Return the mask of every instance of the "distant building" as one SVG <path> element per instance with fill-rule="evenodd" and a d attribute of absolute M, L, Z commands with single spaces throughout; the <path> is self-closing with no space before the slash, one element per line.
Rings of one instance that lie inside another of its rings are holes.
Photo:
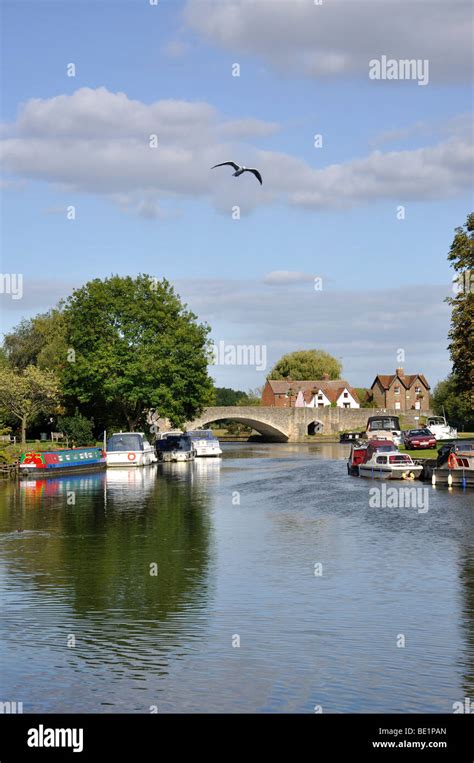
<path fill-rule="evenodd" d="M 382 408 L 404 411 L 411 410 L 430 410 L 430 386 L 423 374 L 406 375 L 403 368 L 397 368 L 394 375 L 377 375 L 371 387 L 375 406 Z"/>
<path fill-rule="evenodd" d="M 267 380 L 262 393 L 262 406 L 283 407 L 327 407 L 333 405 L 342 408 L 359 408 L 360 404 L 355 390 L 344 380 L 331 380 L 327 376 L 321 380 L 310 380 L 306 381 L 286 379 L 282 380 Z"/>

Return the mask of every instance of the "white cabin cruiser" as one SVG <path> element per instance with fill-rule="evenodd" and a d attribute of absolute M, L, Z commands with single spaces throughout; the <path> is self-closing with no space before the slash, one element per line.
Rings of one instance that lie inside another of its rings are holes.
<path fill-rule="evenodd" d="M 400 453 L 392 442 L 380 440 L 369 442 L 362 462 L 358 464 L 358 473 L 360 477 L 366 477 L 374 479 L 414 479 L 420 476 L 422 471 L 422 465 L 415 464 L 411 456 L 405 453 Z"/>
<path fill-rule="evenodd" d="M 450 426 L 447 422 L 445 416 L 432 416 L 427 418 L 426 426 L 433 434 L 437 441 L 456 439 L 458 435 L 457 429 Z"/>
<path fill-rule="evenodd" d="M 191 439 L 193 443 L 196 455 L 196 457 L 220 457 L 222 454 L 222 450 L 219 441 L 211 430 L 201 429 L 203 430 L 198 430 L 190 431 L 186 433 Z"/>
<path fill-rule="evenodd" d="M 157 462 L 157 459 L 154 447 L 148 441 L 143 432 L 122 432 L 118 433 L 114 433 L 107 441 L 106 457 L 107 467 L 122 466 L 146 466 Z"/>

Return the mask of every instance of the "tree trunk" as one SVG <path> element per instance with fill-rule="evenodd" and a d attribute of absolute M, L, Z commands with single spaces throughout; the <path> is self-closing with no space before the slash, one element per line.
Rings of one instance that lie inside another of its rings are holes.
<path fill-rule="evenodd" d="M 27 417 L 25 414 L 21 419 L 21 444 L 24 445 L 26 444 L 26 429 Z"/>

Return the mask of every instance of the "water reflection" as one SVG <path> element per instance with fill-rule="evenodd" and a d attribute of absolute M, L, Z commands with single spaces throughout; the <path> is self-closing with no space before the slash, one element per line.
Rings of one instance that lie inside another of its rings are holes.
<path fill-rule="evenodd" d="M 374 509 L 369 506 L 370 481 L 348 477 L 343 462 L 348 446 L 237 444 L 224 447 L 223 459 L 199 459 L 190 464 L 160 464 L 144 469 L 116 469 L 75 478 L 0 484 L 0 542 L 2 690 L 6 699 L 24 701 L 25 710 L 85 712 L 112 710 L 147 712 L 152 703 L 161 711 L 311 711 L 318 703 L 328 712 L 452 712 L 452 703 L 474 695 L 474 547 L 471 494 L 429 488 L 429 511 L 422 515 L 412 509 Z M 406 633 L 407 649 L 396 649 L 395 634 Z M 232 649 L 232 634 L 241 634 L 241 649 Z M 322 563 L 323 575 L 315 575 L 315 563 Z M 76 646 L 67 648 L 72 635 Z"/>
<path fill-rule="evenodd" d="M 208 601 L 208 573 L 210 537 L 208 493 L 195 487 L 191 472 L 177 480 L 170 473 L 157 480 L 157 467 L 139 469 L 115 469 L 103 474 L 10 484 L 4 491 L 0 523 L 3 541 L 0 558 L 8 604 L 0 628 L 1 640 L 14 651 L 38 642 L 55 662 L 82 672 L 85 666 L 119 677 L 132 670 L 136 681 L 152 672 L 166 672 L 170 653 L 180 652 L 182 638 L 188 638 L 191 629 L 197 642 L 200 636 L 199 612 L 204 612 Z M 73 635 L 75 648 L 67 649 L 67 637 Z"/>

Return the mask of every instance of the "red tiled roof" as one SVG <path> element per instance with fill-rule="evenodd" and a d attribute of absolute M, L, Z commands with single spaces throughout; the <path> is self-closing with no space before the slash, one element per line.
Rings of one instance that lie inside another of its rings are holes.
<path fill-rule="evenodd" d="M 370 388 L 372 389 L 377 381 L 377 379 L 385 390 L 389 389 L 392 384 L 397 378 L 406 389 L 410 388 L 417 379 L 424 385 L 427 390 L 431 388 L 423 374 L 401 375 L 394 374 L 390 375 L 384 375 L 378 374 Z"/>
<path fill-rule="evenodd" d="M 346 380 L 336 379 L 338 380 L 267 380 L 274 394 L 285 394 L 291 389 L 295 395 L 302 391 L 305 402 L 310 402 L 315 393 L 321 390 L 331 402 L 336 402 L 341 393 L 346 389 L 352 396 L 356 402 L 359 402 L 357 394 L 354 389 L 350 386 Z"/>

